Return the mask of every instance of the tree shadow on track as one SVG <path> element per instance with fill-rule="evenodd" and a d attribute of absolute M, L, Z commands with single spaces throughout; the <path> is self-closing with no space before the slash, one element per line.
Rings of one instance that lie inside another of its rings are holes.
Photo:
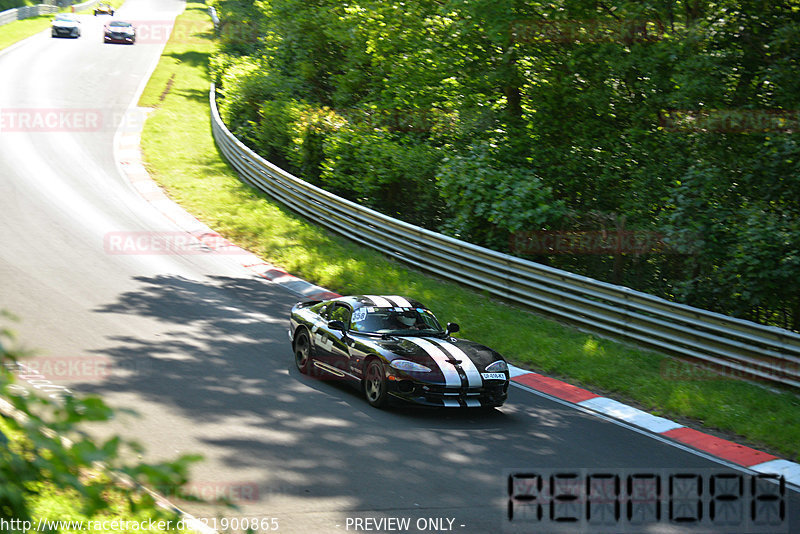
<path fill-rule="evenodd" d="M 95 310 L 99 313 L 153 319 L 158 328 L 138 336 L 113 336 L 98 353 L 111 358 L 115 371 L 107 380 L 75 386 L 78 391 L 101 394 L 128 393 L 164 407 L 190 426 L 204 450 L 197 451 L 223 465 L 229 483 L 253 483 L 258 488 L 256 500 L 236 503 L 246 511 L 267 510 L 273 499 L 319 499 L 308 506 L 332 506 L 334 510 L 403 510 L 402 515 L 417 517 L 431 515 L 430 507 L 450 510 L 457 520 L 470 526 L 464 532 L 489 531 L 501 521 L 505 468 L 537 465 L 572 465 L 584 445 L 577 442 L 568 425 L 570 417 L 589 419 L 563 407 L 537 406 L 511 407 L 492 412 L 438 410 L 397 407 L 387 410 L 373 410 L 356 390 L 341 383 L 324 381 L 300 374 L 295 367 L 287 333 L 289 309 L 298 299 L 279 287 L 256 279 L 212 277 L 202 282 L 174 276 L 137 277 L 140 287 Z M 610 438 L 599 437 L 593 443 L 606 457 L 606 465 L 625 465 L 630 461 L 629 448 Z M 164 424 L 159 438 L 169 444 L 172 434 L 185 430 Z"/>

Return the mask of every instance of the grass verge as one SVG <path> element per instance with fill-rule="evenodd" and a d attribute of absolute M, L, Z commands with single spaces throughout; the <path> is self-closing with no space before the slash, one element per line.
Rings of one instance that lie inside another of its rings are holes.
<path fill-rule="evenodd" d="M 497 349 L 516 365 L 561 378 L 654 413 L 680 421 L 794 460 L 800 460 L 800 398 L 790 392 L 774 392 L 756 385 L 702 372 L 666 356 L 588 334 L 490 299 L 484 295 L 426 276 L 319 228 L 241 182 L 219 154 L 211 134 L 208 101 L 210 57 L 214 50 L 213 31 L 202 0 L 188 0 L 181 27 L 192 27 L 195 31 L 170 40 L 139 104 L 155 108 L 144 128 L 142 146 L 148 170 L 176 201 L 227 238 L 292 273 L 341 293 L 406 294 L 428 304 L 442 320 L 460 322 L 464 336 Z"/>
<path fill-rule="evenodd" d="M 0 26 L 0 51 L 16 43 L 41 32 L 50 27 L 53 15 L 41 15 L 43 16 L 33 17 L 13 22 Z"/>

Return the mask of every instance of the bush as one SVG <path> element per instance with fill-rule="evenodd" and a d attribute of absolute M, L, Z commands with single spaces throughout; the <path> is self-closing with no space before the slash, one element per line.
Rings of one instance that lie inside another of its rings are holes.
<path fill-rule="evenodd" d="M 325 139 L 323 145 L 324 157 L 320 182 L 328 190 L 393 217 L 427 228 L 436 228 L 440 220 L 442 203 L 438 195 L 435 175 L 441 158 L 440 151 L 425 144 L 393 139 L 391 135 L 377 128 L 358 127 L 348 124 L 331 132 Z"/>
<path fill-rule="evenodd" d="M 31 0 L 0 0 L 0 11 L 3 11 L 20 7 L 30 5 L 34 5 L 32 4 L 36 3 Z"/>
<path fill-rule="evenodd" d="M 500 251 L 509 251 L 512 233 L 547 229 L 556 224 L 566 215 L 565 202 L 554 198 L 552 191 L 537 175 L 533 168 L 499 166 L 492 149 L 486 145 L 479 145 L 471 148 L 467 154 L 444 160 L 438 174 L 440 190 L 448 211 L 452 218 L 445 227 L 445 231 L 467 241 L 484 244 Z"/>

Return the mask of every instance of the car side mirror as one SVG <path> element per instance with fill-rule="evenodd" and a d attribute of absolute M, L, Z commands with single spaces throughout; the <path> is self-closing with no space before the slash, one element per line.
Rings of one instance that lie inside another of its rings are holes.
<path fill-rule="evenodd" d="M 346 331 L 346 327 L 343 321 L 339 320 L 333 320 L 328 323 L 328 328 L 332 330 L 338 330 L 344 332 Z"/>
<path fill-rule="evenodd" d="M 449 335 L 460 331 L 460 327 L 459 324 L 450 322 L 451 323 L 447 323 L 446 334 Z"/>

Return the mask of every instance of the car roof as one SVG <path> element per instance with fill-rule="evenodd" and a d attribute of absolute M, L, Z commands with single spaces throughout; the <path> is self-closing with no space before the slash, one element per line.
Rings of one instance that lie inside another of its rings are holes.
<path fill-rule="evenodd" d="M 353 295 L 351 296 L 344 296 L 333 299 L 333 301 L 344 302 L 350 305 L 354 309 L 360 308 L 365 306 L 372 307 L 410 307 L 428 309 L 421 303 L 411 298 L 395 295 Z"/>

